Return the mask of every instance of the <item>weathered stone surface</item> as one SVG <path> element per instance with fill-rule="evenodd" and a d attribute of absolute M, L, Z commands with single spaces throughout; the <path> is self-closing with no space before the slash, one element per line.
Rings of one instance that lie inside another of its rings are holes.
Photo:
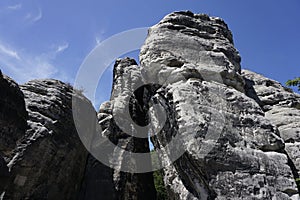
<path fill-rule="evenodd" d="M 0 158 L 0 195 L 5 189 L 6 185 L 9 178 L 9 170 L 5 161 L 3 157 L 1 155 Z"/>
<path fill-rule="evenodd" d="M 115 150 L 111 155 L 107 155 L 107 161 L 115 163 L 113 170 L 102 164 L 93 158 L 88 162 L 95 163 L 87 166 L 85 180 L 87 190 L 84 191 L 85 195 L 84 199 L 122 199 L 129 200 L 150 199 L 148 200 L 156 199 L 156 194 L 154 186 L 152 172 L 146 173 L 133 173 L 120 171 L 122 167 L 129 169 L 126 167 L 129 157 L 125 156 L 125 152 L 142 153 L 149 152 L 148 138 L 136 138 L 131 135 L 140 135 L 144 133 L 138 131 L 133 127 L 127 126 L 132 124 L 130 120 L 135 120 L 136 122 L 145 123 L 145 116 L 140 115 L 143 110 L 139 110 L 139 101 L 143 101 L 133 94 L 134 90 L 138 85 L 142 85 L 141 74 L 140 70 L 133 59 L 126 58 L 121 60 L 117 60 L 114 67 L 113 86 L 111 100 L 102 104 L 98 115 L 98 119 L 102 130 L 102 134 L 109 138 L 111 143 L 123 149 L 121 152 Z M 106 146 L 108 141 L 99 141 L 95 137 L 92 146 L 99 152 L 105 151 Z M 128 116 L 124 109 L 129 102 L 131 102 L 132 107 L 132 118 Z M 89 188 L 102 188 L 106 188 L 106 191 L 111 191 L 111 193 L 103 191 L 103 193 Z M 151 165 L 150 156 L 149 157 L 148 163 L 137 163 L 137 165 Z M 106 175 L 98 170 L 107 171 Z M 118 119 L 113 117 L 118 115 Z M 134 168 L 138 166 L 131 166 Z"/>
<path fill-rule="evenodd" d="M 186 12 L 175 12 L 170 14 L 165 17 L 156 25 L 149 29 L 148 36 L 143 47 L 141 48 L 140 61 L 147 79 L 160 81 L 162 86 L 165 81 L 175 81 L 173 80 L 167 80 L 171 77 L 174 79 L 185 79 L 194 77 L 197 78 L 201 77 L 206 80 L 212 80 L 223 83 L 236 88 L 241 91 L 243 91 L 244 82 L 240 75 L 240 57 L 233 45 L 232 35 L 226 24 L 222 19 L 214 17 L 210 17 L 204 14 L 194 14 L 188 11 Z"/>
<path fill-rule="evenodd" d="M 26 121 L 28 117 L 25 107 L 24 96 L 18 85 L 10 78 L 5 75 L 0 71 L 0 195 L 5 189 L 8 180 L 10 175 L 6 160 L 13 153 L 12 151 L 16 145 L 19 140 L 24 136 L 27 127 L 27 123 Z"/>
<path fill-rule="evenodd" d="M 25 107 L 24 96 L 18 85 L 10 78 L 0 72 L 0 131 L 0 151 L 2 155 L 8 156 L 11 152 L 11 151 L 15 146 L 17 141 L 24 136 L 27 125 L 26 121 L 28 116 Z"/>
<path fill-rule="evenodd" d="M 89 155 L 88 158 L 86 166 L 84 178 L 81 189 L 79 197 L 80 200 L 99 200 L 97 199 L 106 200 L 111 200 L 118 199 L 118 192 L 116 188 L 115 187 L 113 179 L 113 169 L 103 164 L 96 159 L 91 155 Z"/>
<path fill-rule="evenodd" d="M 254 99 L 255 94 L 249 95 L 250 86 L 244 85 L 244 81 L 240 74 L 240 58 L 233 45 L 231 34 L 227 26 L 222 20 L 204 15 L 198 15 L 188 12 L 177 12 L 167 16 L 160 22 L 149 30 L 148 36 L 140 54 L 143 76 L 146 82 L 157 80 L 162 86 L 153 97 L 164 107 L 168 120 L 160 133 L 152 139 L 156 149 L 161 149 L 164 153 L 160 155 L 163 162 L 171 163 L 177 152 L 185 152 L 179 159 L 164 169 L 165 183 L 173 199 L 286 199 L 299 198 L 297 188 L 288 157 L 284 151 L 284 141 L 280 136 L 277 128 L 265 117 L 265 113 Z M 161 111 L 154 110 L 151 116 L 159 116 Z M 169 148 L 164 148 L 167 144 Z"/>
<path fill-rule="evenodd" d="M 285 141 L 285 150 L 292 162 L 291 163 L 295 178 L 299 178 L 300 172 L 300 106 L 300 95 L 293 92 L 289 89 L 283 86 L 278 82 L 248 70 L 243 70 L 242 73 L 245 78 L 252 81 L 252 85 L 265 111 L 266 118 L 267 118 L 274 124 L 278 127 L 280 134 L 281 138 Z"/>
<path fill-rule="evenodd" d="M 26 108 L 29 114 L 28 121 L 28 128 L 24 136 L 18 143 L 14 149 L 12 155 L 7 158 L 10 172 L 10 179 L 6 186 L 4 199 L 77 199 L 80 185 L 84 172 L 85 162 L 87 154 L 86 151 L 78 137 L 76 129 L 74 125 L 72 114 L 72 103 L 71 99 L 73 95 L 72 87 L 59 81 L 50 80 L 39 80 L 31 81 L 20 87 L 25 95 Z M 81 96 L 76 94 L 86 105 L 92 107 L 89 101 Z"/>
<path fill-rule="evenodd" d="M 166 145 L 167 141 L 173 140 L 177 135 L 176 149 L 180 145 L 186 152 L 172 166 L 165 168 L 165 178 L 167 187 L 173 192 L 174 199 L 252 199 L 271 199 L 278 195 L 290 197 L 298 193 L 294 178 L 286 155 L 282 153 L 277 153 L 284 149 L 284 142 L 278 135 L 278 131 L 264 116 L 263 112 L 254 100 L 239 92 L 219 84 L 196 80 L 189 80 L 185 82 L 180 82 L 167 86 L 164 97 L 173 103 L 165 108 L 173 108 L 166 113 L 173 113 L 168 117 L 172 123 L 154 139 L 155 148 L 160 148 Z M 170 159 L 169 153 L 165 153 L 163 160 Z M 220 136 L 216 135 L 219 131 Z"/>

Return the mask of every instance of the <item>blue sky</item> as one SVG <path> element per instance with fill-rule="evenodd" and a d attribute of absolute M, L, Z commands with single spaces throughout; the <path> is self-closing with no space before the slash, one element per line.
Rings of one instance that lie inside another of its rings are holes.
<path fill-rule="evenodd" d="M 233 32 L 235 45 L 242 57 L 242 68 L 252 70 L 279 81 L 283 83 L 288 79 L 300 76 L 300 22 L 300 0 L 294 0 L 253 0 L 249 1 L 233 0 L 222 1 L 212 0 L 153 0 L 149 1 L 133 0 L 109 0 L 105 1 L 95 0 L 83 1 L 53 0 L 49 1 L 19 0 L 1 0 L 0 5 L 0 69 L 21 84 L 35 78 L 54 78 L 73 83 L 77 72 L 84 59 L 97 44 L 115 34 L 134 28 L 151 26 L 155 24 L 168 13 L 178 10 L 190 10 L 196 13 L 205 13 L 223 18 Z M 99 85 L 97 96 L 98 100 L 97 104 L 109 98 L 111 83 L 111 70 L 108 70 Z"/>

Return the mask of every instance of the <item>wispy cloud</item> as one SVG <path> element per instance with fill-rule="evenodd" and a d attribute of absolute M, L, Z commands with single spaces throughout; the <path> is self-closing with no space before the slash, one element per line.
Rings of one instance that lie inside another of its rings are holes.
<path fill-rule="evenodd" d="M 62 44 L 57 46 L 55 53 L 56 51 L 56 53 L 60 53 L 66 50 L 69 46 L 70 45 L 66 42 Z"/>
<path fill-rule="evenodd" d="M 14 58 L 18 60 L 20 60 L 20 58 L 17 52 L 17 51 L 14 50 L 8 47 L 3 45 L 3 44 L 0 43 L 0 54 L 5 55 L 3 56 L 8 56 Z"/>
<path fill-rule="evenodd" d="M 42 19 L 43 14 L 42 16 L 42 11 L 39 7 L 38 14 L 33 18 L 33 22 L 40 21 L 38 20 Z"/>
<path fill-rule="evenodd" d="M 25 17 L 25 20 L 27 20 L 31 22 L 32 23 L 34 23 L 42 19 L 43 15 L 42 10 L 39 8 L 37 13 L 27 13 Z"/>
<path fill-rule="evenodd" d="M 102 39 L 96 36 L 95 41 L 96 39 L 96 43 L 97 45 L 101 43 Z"/>
<path fill-rule="evenodd" d="M 97 33 L 95 37 L 96 45 L 100 44 L 104 39 L 105 37 L 104 38 L 105 30 L 102 30 L 98 33 Z"/>
<path fill-rule="evenodd" d="M 18 10 L 22 8 L 22 4 L 20 3 L 18 4 L 7 6 L 8 11 L 9 10 Z"/>
<path fill-rule="evenodd" d="M 70 78 L 60 71 L 54 64 L 55 58 L 57 53 L 53 51 L 41 54 L 35 55 L 30 54 L 24 51 L 18 51 L 12 48 L 7 48 L 7 45 L 0 41 L 0 65 L 3 72 L 10 76 L 19 83 L 23 83 L 33 79 L 44 78 L 54 78 L 59 79 L 65 81 L 70 81 Z"/>

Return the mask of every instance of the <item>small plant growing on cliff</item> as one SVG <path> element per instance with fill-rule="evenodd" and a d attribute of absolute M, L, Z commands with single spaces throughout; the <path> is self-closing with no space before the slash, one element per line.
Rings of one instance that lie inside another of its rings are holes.
<path fill-rule="evenodd" d="M 66 84 L 67 88 L 70 88 L 68 89 L 73 90 L 74 93 L 79 95 L 83 95 L 83 94 L 85 91 L 83 87 L 78 88 L 73 86 L 71 83 L 67 82 Z"/>
<path fill-rule="evenodd" d="M 166 188 L 164 184 L 163 176 L 163 172 L 162 170 L 158 170 L 153 172 L 154 183 L 157 194 L 157 200 L 167 200 L 167 193 Z M 159 163 L 157 153 L 156 155 L 152 149 L 151 154 L 151 158 L 153 163 L 156 163 L 156 166 Z"/>
<path fill-rule="evenodd" d="M 298 188 L 300 188 L 300 178 L 296 178 L 295 180 Z"/>
<path fill-rule="evenodd" d="M 157 193 L 157 200 L 167 200 L 167 194 L 165 186 L 163 180 L 163 175 L 161 170 L 157 170 L 159 171 L 154 171 L 153 174 L 154 179 L 154 183 Z"/>
<path fill-rule="evenodd" d="M 288 80 L 286 83 L 287 86 L 297 86 L 298 87 L 298 91 L 300 91 L 300 77 L 299 77 L 297 78 L 296 78 L 292 80 Z"/>
<path fill-rule="evenodd" d="M 78 89 L 74 88 L 74 91 L 76 94 L 83 95 L 84 91 L 84 89 L 80 88 L 82 89 Z"/>

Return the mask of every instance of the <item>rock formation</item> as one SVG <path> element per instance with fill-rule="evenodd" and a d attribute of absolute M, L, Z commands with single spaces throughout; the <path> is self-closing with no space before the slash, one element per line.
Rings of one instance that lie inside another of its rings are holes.
<path fill-rule="evenodd" d="M 242 74 L 248 82 L 253 88 L 258 98 L 260 104 L 265 113 L 266 118 L 270 120 L 273 124 L 277 126 L 279 131 L 280 137 L 284 140 L 285 144 L 285 148 L 283 151 L 287 156 L 289 160 L 289 164 L 292 170 L 293 174 L 295 178 L 299 178 L 300 174 L 300 111 L 299 113 L 300 105 L 300 95 L 292 92 L 291 89 L 286 88 L 276 81 L 266 78 L 261 75 L 252 72 L 247 70 L 243 70 Z"/>
<path fill-rule="evenodd" d="M 102 104 L 98 116 L 99 123 L 102 129 L 102 134 L 105 134 L 113 144 L 129 152 L 138 153 L 144 153 L 149 152 L 149 147 L 148 138 L 136 138 L 132 136 L 134 134 L 141 135 L 146 133 L 139 132 L 134 128 L 130 127 L 129 132 L 125 133 L 119 125 L 128 125 L 130 120 L 124 111 L 124 104 L 131 101 L 132 109 L 132 119 L 136 122 L 141 124 L 145 123 L 146 119 L 138 101 L 143 101 L 134 95 L 134 86 L 142 82 L 141 77 L 140 70 L 133 59 L 126 58 L 128 59 L 117 60 L 114 67 L 113 80 L 113 87 L 110 101 Z M 143 199 L 148 200 L 156 199 L 156 194 L 154 185 L 152 172 L 144 173 L 138 173 L 122 172 L 119 168 L 126 168 L 126 162 L 128 162 L 125 151 L 109 155 L 117 160 L 117 166 L 115 166 L 114 171 L 92 157 L 89 159 L 82 193 L 85 193 L 80 199 L 88 200 L 105 199 L 109 200 L 116 199 L 130 199 L 134 200 Z M 98 148 L 97 152 L 101 152 L 105 150 L 106 144 L 102 141 Z M 118 116 L 121 116 L 122 122 L 117 122 L 113 117 L 113 113 L 117 113 Z M 151 158 L 149 157 L 148 163 L 138 163 L 138 165 L 151 165 Z M 98 188 L 105 188 L 104 190 L 109 192 L 99 193 Z M 110 176 L 103 175 L 102 171 L 106 171 Z M 104 180 L 103 177 L 109 178 Z"/>
<path fill-rule="evenodd" d="M 156 77 L 165 86 L 160 89 L 160 93 L 167 101 L 165 108 L 169 114 L 170 125 L 163 129 L 153 140 L 155 148 L 161 148 L 178 135 L 180 143 L 185 152 L 181 157 L 172 164 L 164 168 L 165 176 L 165 183 L 173 199 L 266 199 L 295 199 L 299 198 L 292 166 L 290 160 L 291 156 L 285 153 L 285 142 L 277 128 L 279 124 L 271 117 L 272 110 L 265 114 L 264 109 L 255 100 L 263 101 L 266 94 L 261 93 L 263 97 L 247 96 L 245 81 L 240 72 L 240 58 L 233 46 L 232 36 L 227 26 L 221 19 L 185 12 L 177 12 L 167 16 L 158 24 L 151 28 L 145 43 L 141 50 L 140 58 L 146 79 Z M 273 103 L 296 104 L 298 96 L 290 92 L 281 99 L 275 96 Z M 297 119 L 293 119 L 289 128 L 290 134 L 297 135 Z M 166 152 L 161 159 L 166 160 L 170 159 L 170 153 Z M 299 110 L 293 109 L 295 115 L 299 114 Z M 290 152 L 296 152 L 295 144 Z M 280 86 L 278 94 L 285 89 Z M 281 105 L 279 109 L 285 109 Z"/>
<path fill-rule="evenodd" d="M 6 157 L 9 153 L 15 146 L 17 141 L 24 135 L 27 125 L 27 120 L 28 116 L 26 111 L 25 106 L 24 96 L 19 87 L 13 80 L 8 77 L 4 75 L 0 72 L 0 127 L 1 125 L 0 134 L 0 151 L 3 152 Z"/>
<path fill-rule="evenodd" d="M 169 200 L 214 199 L 270 199 L 299 200 L 299 189 L 296 183 L 300 174 L 300 95 L 294 93 L 277 82 L 250 71 L 241 69 L 239 53 L 234 47 L 232 34 L 225 22 L 219 18 L 184 11 L 169 14 L 149 30 L 147 38 L 140 52 L 140 67 L 132 58 L 118 59 L 114 66 L 112 91 L 110 101 L 103 103 L 97 114 L 88 99 L 68 85 L 56 80 L 33 80 L 20 87 L 12 80 L 0 72 L 0 189 L 3 199 L 39 199 L 122 200 L 157 199 L 151 170 L 158 167 L 152 166 L 148 141 L 149 133 L 162 168 L 164 183 Z M 87 132 L 86 138 L 80 138 L 88 141 L 87 149 L 97 152 L 88 154 L 78 136 L 79 131 Z M 77 109 L 73 110 L 80 118 L 72 118 L 72 96 Z M 133 155 L 140 154 L 146 155 L 142 162 Z M 102 156 L 102 161 L 97 160 L 98 155 Z M 79 120 L 81 125 L 74 126 Z"/>
<path fill-rule="evenodd" d="M 2 170 L 5 170 L 6 184 L 2 189 L 3 193 L 3 199 L 76 199 L 81 185 L 82 175 L 84 172 L 87 153 L 78 137 L 72 117 L 71 100 L 73 95 L 76 95 L 88 106 L 92 107 L 88 100 L 81 96 L 73 93 L 73 89 L 68 85 L 56 80 L 37 80 L 31 81 L 21 86 L 21 90 L 13 81 L 4 76 L 2 81 L 6 84 L 6 88 L 1 89 L 1 99 L 7 100 L 0 106 L 6 111 L 1 122 L 1 126 L 6 127 L 3 123 L 13 123 L 9 126 L 15 127 L 13 131 L 18 128 L 17 133 L 7 131 L 1 127 L 4 132 L 5 137 L 1 136 L 1 141 L 6 138 L 5 143 L 9 149 L 7 150 L 1 150 L 1 156 L 3 156 L 7 164 L 8 168 L 4 169 L 1 160 L 1 174 L 0 176 L 2 184 Z M 9 118 L 11 115 L 15 120 Z M 7 140 L 11 138 L 15 140 Z"/>

